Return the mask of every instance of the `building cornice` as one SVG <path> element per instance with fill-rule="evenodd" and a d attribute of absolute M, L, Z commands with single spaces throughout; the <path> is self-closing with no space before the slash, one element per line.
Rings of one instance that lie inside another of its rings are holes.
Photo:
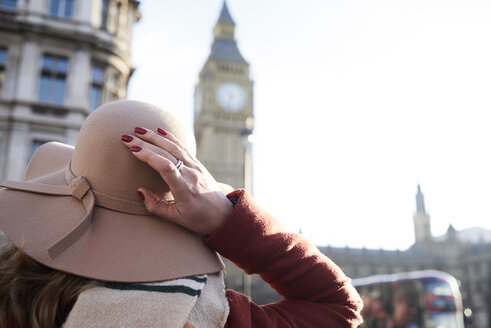
<path fill-rule="evenodd" d="M 84 119 L 90 113 L 87 109 L 82 107 L 62 105 L 64 106 L 53 104 L 27 101 L 17 100 L 0 100 L 0 106 L 8 108 L 6 113 L 4 109 L 2 115 L 0 115 L 0 121 L 18 122 L 42 125 L 65 128 L 69 128 L 80 129 Z M 73 115 L 83 118 L 79 120 L 73 120 Z"/>
<path fill-rule="evenodd" d="M 80 47 L 89 47 L 100 51 L 104 51 L 119 57 L 131 68 L 130 48 L 129 44 L 104 30 L 95 28 L 88 23 L 69 19 L 60 18 L 42 14 L 25 11 L 13 11 L 0 9 L 0 31 L 5 30 L 25 35 L 29 39 L 30 37 L 52 39 L 56 39 L 66 43 L 71 43 Z"/>

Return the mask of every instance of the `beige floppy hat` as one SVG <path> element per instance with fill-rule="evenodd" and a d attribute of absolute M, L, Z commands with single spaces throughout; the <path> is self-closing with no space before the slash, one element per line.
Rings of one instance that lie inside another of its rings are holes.
<path fill-rule="evenodd" d="M 24 182 L 5 181 L 1 186 L 8 189 L 0 190 L 0 228 L 17 247 L 22 243 L 26 253 L 39 262 L 54 269 L 93 279 L 122 282 L 146 282 L 166 280 L 185 276 L 217 272 L 222 270 L 224 266 L 217 254 L 202 243 L 200 236 L 171 222 L 148 213 L 137 192 L 137 187 L 146 187 L 162 197 L 171 197 L 168 187 L 151 167 L 135 158 L 122 143 L 121 135 L 133 133 L 134 127 L 139 126 L 155 130 L 161 128 L 174 134 L 191 152 L 195 151 L 194 136 L 174 115 L 158 107 L 142 102 L 124 100 L 109 103 L 100 107 L 88 116 L 82 127 L 75 148 L 64 144 L 53 142 L 42 145 L 34 154 L 27 168 Z"/>

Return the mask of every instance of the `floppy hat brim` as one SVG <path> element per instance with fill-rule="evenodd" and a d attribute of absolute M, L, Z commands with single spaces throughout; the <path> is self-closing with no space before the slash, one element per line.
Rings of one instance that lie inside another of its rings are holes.
<path fill-rule="evenodd" d="M 17 247 L 22 243 L 26 253 L 39 262 L 49 267 L 62 271 L 93 279 L 122 282 L 146 282 L 166 280 L 190 275 L 210 273 L 221 271 L 224 266 L 217 254 L 202 243 L 200 236 L 169 221 L 156 216 L 130 214 L 109 209 L 96 205 L 91 218 L 90 226 L 79 239 L 58 256 L 53 258 L 47 251 L 51 244 L 72 227 L 76 225 L 87 212 L 80 200 L 71 196 L 58 196 L 8 189 L 2 189 L 0 193 L 0 203 L 2 207 L 0 218 L 0 228 Z M 73 148 L 59 143 L 50 143 L 40 147 L 32 158 L 26 173 L 26 179 L 31 183 L 59 186 L 67 185 L 65 173 Z M 51 157 L 51 164 L 41 163 L 47 161 Z M 52 158 L 51 153 L 59 155 Z"/>

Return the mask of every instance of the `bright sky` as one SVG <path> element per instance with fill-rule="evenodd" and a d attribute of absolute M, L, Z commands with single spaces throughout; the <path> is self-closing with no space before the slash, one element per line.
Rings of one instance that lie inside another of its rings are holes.
<path fill-rule="evenodd" d="M 240 50 L 251 66 L 255 97 L 254 194 L 257 201 L 293 231 L 300 230 L 317 245 L 323 245 L 394 249 L 407 249 L 414 241 L 412 218 L 414 213 L 417 184 L 421 184 L 435 236 L 443 234 L 451 222 L 457 230 L 478 225 L 491 229 L 491 0 L 247 0 L 227 0 L 228 6 L 236 24 L 236 36 Z M 199 72 L 210 51 L 212 32 L 222 5 L 222 0 L 195 0 L 173 1 L 143 0 L 140 6 L 143 18 L 134 28 L 133 59 L 136 70 L 130 82 L 129 97 L 159 104 L 173 111 L 192 127 L 193 95 Z"/>

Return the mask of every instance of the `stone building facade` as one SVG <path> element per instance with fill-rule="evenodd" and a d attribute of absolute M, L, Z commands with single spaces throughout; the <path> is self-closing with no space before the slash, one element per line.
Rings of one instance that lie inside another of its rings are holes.
<path fill-rule="evenodd" d="M 140 14 L 138 10 L 139 2 L 134 0 L 0 0 L 0 179 L 22 179 L 25 167 L 35 149 L 44 142 L 53 140 L 71 144 L 75 143 L 79 130 L 86 116 L 100 104 L 113 100 L 125 98 L 128 81 L 133 71 L 130 56 L 131 34 L 134 23 L 138 21 Z"/>

